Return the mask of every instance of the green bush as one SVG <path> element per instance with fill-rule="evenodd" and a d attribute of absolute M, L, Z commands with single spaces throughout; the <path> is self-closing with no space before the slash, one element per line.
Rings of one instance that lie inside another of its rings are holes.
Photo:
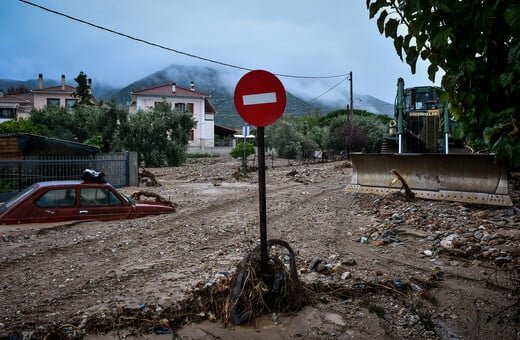
<path fill-rule="evenodd" d="M 236 147 L 231 150 L 230 155 L 234 158 L 239 158 L 244 156 L 244 142 L 239 142 Z M 250 143 L 246 143 L 245 148 L 245 154 L 246 158 L 251 155 L 256 153 L 255 149 L 253 144 Z"/>

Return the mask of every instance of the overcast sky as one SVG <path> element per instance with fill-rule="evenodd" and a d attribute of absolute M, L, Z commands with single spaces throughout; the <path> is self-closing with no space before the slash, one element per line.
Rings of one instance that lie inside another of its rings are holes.
<path fill-rule="evenodd" d="M 61 0 L 29 0 L 34 3 L 88 22 L 172 49 L 220 62 L 250 69 L 264 69 L 276 74 L 319 77 L 353 72 L 354 94 L 370 95 L 392 103 L 395 97 L 397 77 L 404 77 L 406 86 L 431 84 L 427 77 L 427 64 L 423 62 L 418 66 L 416 75 L 412 75 L 409 67 L 397 57 L 392 41 L 379 34 L 375 20 L 369 20 L 364 0 L 215 0 L 182 1 L 178 0 L 85 0 L 81 1 Z M 118 86 L 124 86 L 172 64 L 202 65 L 230 71 L 229 80 L 235 84 L 246 71 L 220 65 L 155 47 L 102 30 L 38 8 L 17 0 L 2 0 L 0 15 L 0 42 L 1 49 L 0 78 L 20 80 L 35 79 L 40 72 L 47 78 L 58 80 L 65 73 L 68 84 L 75 85 L 73 80 L 81 70 L 96 82 Z M 322 94 L 343 78 L 320 79 L 298 79 L 279 76 L 286 89 L 309 99 Z M 346 103 L 349 97 L 348 80 L 321 98 L 340 98 Z"/>

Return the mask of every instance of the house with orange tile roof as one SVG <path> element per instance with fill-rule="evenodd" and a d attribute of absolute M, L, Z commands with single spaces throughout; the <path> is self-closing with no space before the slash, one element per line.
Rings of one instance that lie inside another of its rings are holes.
<path fill-rule="evenodd" d="M 141 110 L 144 111 L 153 109 L 157 104 L 165 102 L 169 103 L 174 109 L 184 112 L 191 113 L 196 123 L 196 127 L 192 130 L 189 145 L 189 150 L 199 149 L 203 151 L 207 148 L 214 148 L 215 144 L 215 139 L 214 134 L 215 128 L 214 119 L 217 112 L 209 100 L 210 95 L 195 90 L 193 81 L 189 89 L 179 86 L 174 83 L 166 84 L 131 92 L 131 104 L 129 108 L 129 113 L 134 113 Z"/>
<path fill-rule="evenodd" d="M 59 106 L 64 107 L 71 109 L 78 102 L 78 98 L 73 95 L 76 89 L 75 87 L 66 84 L 65 79 L 65 75 L 61 75 L 61 85 L 48 87 L 43 87 L 43 79 L 42 74 L 39 74 L 38 85 L 38 89 L 31 90 L 34 96 L 33 101 L 34 109 L 42 109 L 49 106 Z"/>
<path fill-rule="evenodd" d="M 5 95 L 3 91 L 0 90 L 0 123 L 10 120 L 16 120 L 21 118 L 25 118 L 25 119 L 30 117 L 30 113 L 33 107 L 33 92 L 24 93 L 13 95 Z"/>
<path fill-rule="evenodd" d="M 56 86 L 44 87 L 43 79 L 43 75 L 39 73 L 38 80 L 38 88 L 34 89 L 27 93 L 12 95 L 6 95 L 0 91 L 0 123 L 8 120 L 25 119 L 29 118 L 33 109 L 42 109 L 46 107 L 55 105 L 71 109 L 78 102 L 78 98 L 74 96 L 76 88 L 66 84 L 65 75 L 61 75 L 61 84 Z M 88 80 L 90 89 L 92 85 L 91 79 Z"/>

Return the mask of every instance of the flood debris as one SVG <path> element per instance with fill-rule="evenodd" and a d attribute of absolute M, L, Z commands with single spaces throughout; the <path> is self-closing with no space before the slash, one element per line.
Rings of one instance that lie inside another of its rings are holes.
<path fill-rule="evenodd" d="M 279 311 L 294 312 L 299 310 L 308 302 L 303 287 L 298 277 L 294 252 L 287 242 L 279 239 L 272 239 L 267 241 L 268 249 L 277 246 L 284 248 L 289 253 L 276 255 L 271 252 L 267 266 L 267 273 L 261 273 L 260 245 L 258 246 L 243 259 L 239 264 L 232 283 L 232 289 L 229 299 L 229 321 L 237 325 L 249 322 L 259 315 Z M 288 261 L 289 268 L 285 265 Z"/>
<path fill-rule="evenodd" d="M 400 181 L 402 185 L 401 189 L 403 189 L 404 187 L 406 197 L 409 199 L 414 199 L 415 197 L 415 193 L 413 193 L 409 187 L 407 182 L 406 181 L 402 176 L 396 169 L 391 169 L 393 170 L 389 171 L 397 177 L 393 179 L 391 183 L 391 185 L 397 181 L 398 180 Z"/>
<path fill-rule="evenodd" d="M 177 204 L 167 199 L 156 193 L 148 191 L 138 190 L 140 191 L 135 191 L 131 194 L 130 198 L 134 200 L 141 200 L 141 196 L 150 197 L 155 198 L 155 202 L 158 202 L 167 204 L 175 208 L 177 207 Z"/>
<path fill-rule="evenodd" d="M 149 187 L 158 187 L 162 185 L 157 180 L 152 172 L 144 168 L 141 168 L 138 174 L 139 183 Z"/>

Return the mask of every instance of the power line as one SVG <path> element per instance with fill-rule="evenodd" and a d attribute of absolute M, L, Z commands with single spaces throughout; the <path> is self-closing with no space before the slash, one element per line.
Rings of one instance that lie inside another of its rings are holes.
<path fill-rule="evenodd" d="M 20 2 L 39 8 L 43 10 L 69 19 L 102 30 L 142 43 L 165 50 L 193 58 L 212 63 L 224 66 L 247 71 L 251 71 L 254 69 L 231 64 L 200 56 L 175 49 L 139 38 L 102 26 L 72 16 L 43 6 L 26 0 L 19 0 Z M 274 74 L 278 76 L 289 78 L 312 79 L 321 79 L 336 78 L 348 76 L 348 72 L 344 74 L 324 76 L 308 76 L 284 74 Z"/>
<path fill-rule="evenodd" d="M 346 80 L 349 79 L 348 74 L 344 77 L 344 78 L 327 90 L 319 95 L 311 99 L 310 102 L 314 101 L 318 99 L 326 94 L 331 91 L 342 83 Z"/>

